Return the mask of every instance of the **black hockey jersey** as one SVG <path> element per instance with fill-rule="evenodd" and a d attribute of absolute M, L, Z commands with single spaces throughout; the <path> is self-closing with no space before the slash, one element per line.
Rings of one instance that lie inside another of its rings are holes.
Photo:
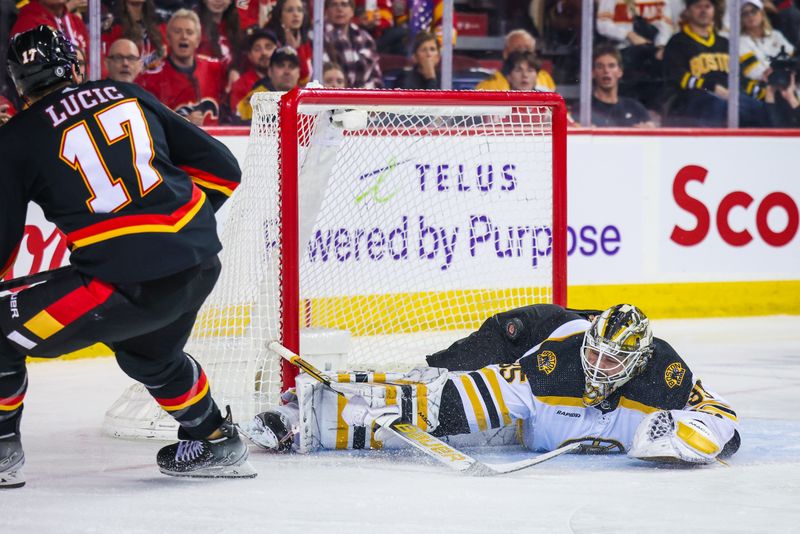
<path fill-rule="evenodd" d="M 46 217 L 65 234 L 71 252 L 70 261 L 79 271 L 112 283 L 131 283 L 156 279 L 190 268 L 222 250 L 216 231 L 215 212 L 239 184 L 241 172 L 234 156 L 224 145 L 159 103 L 153 96 L 136 85 L 105 80 L 73 86 L 49 94 L 0 128 L 0 160 L 4 166 L 0 179 L 0 275 L 12 264 L 22 237 L 28 202 L 39 203 Z"/>
<path fill-rule="evenodd" d="M 616 390 L 609 398 L 597 407 L 605 413 L 616 409 L 621 397 L 637 403 L 661 410 L 682 409 L 686 406 L 694 381 L 691 372 L 684 361 L 666 341 L 654 337 L 653 342 L 654 351 L 642 374 L 636 376 Z M 548 339 L 535 350 L 520 359 L 519 364 L 529 383 L 533 395 L 537 397 L 550 397 L 573 398 L 576 404 L 582 403 L 585 381 L 580 352 L 585 332 L 579 332 L 562 339 Z"/>
<path fill-rule="evenodd" d="M 601 313 L 599 310 L 573 310 L 550 304 L 537 304 L 517 308 L 494 315 L 485 321 L 478 330 L 453 344 L 448 348 L 428 356 L 427 363 L 432 367 L 445 368 L 452 371 L 479 369 L 491 364 L 508 363 L 516 362 L 529 349 L 545 340 L 560 326 L 570 321 Z"/>
<path fill-rule="evenodd" d="M 684 26 L 681 32 L 675 34 L 666 45 L 663 58 L 668 95 L 678 95 L 683 91 L 705 90 L 712 91 L 717 84 L 727 88 L 728 59 L 729 44 L 727 38 L 717 35 L 712 29 L 707 39 L 703 38 L 691 30 L 688 26 Z"/>

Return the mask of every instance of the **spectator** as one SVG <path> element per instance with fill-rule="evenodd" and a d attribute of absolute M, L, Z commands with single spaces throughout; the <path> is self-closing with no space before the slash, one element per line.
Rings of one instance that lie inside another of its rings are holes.
<path fill-rule="evenodd" d="M 362 29 L 352 22 L 354 15 L 354 0 L 325 0 L 325 47 L 330 50 L 327 60 L 338 62 L 343 68 L 347 78 L 348 86 L 356 88 L 379 88 L 383 86 L 381 70 L 375 42 L 369 33 Z"/>
<path fill-rule="evenodd" d="M 512 31 L 506 35 L 504 49 L 502 54 L 504 61 L 513 51 L 529 51 L 535 53 L 536 40 L 529 32 L 519 29 Z M 500 70 L 491 77 L 478 83 L 475 88 L 478 90 L 509 90 L 509 82 Z M 551 75 L 545 71 L 540 69 L 537 75 L 536 89 L 544 91 L 554 91 L 556 87 Z"/>
<path fill-rule="evenodd" d="M 764 4 L 764 9 L 771 19 L 772 25 L 783 34 L 792 45 L 797 49 L 800 45 L 800 4 L 791 0 L 782 0 L 774 2 L 771 0 L 763 0 Z"/>
<path fill-rule="evenodd" d="M 304 86 L 312 77 L 312 46 L 310 38 L 310 21 L 307 6 L 304 0 L 278 0 L 271 13 L 271 17 L 265 26 L 277 36 L 279 42 L 295 49 L 300 60 L 300 85 Z"/>
<path fill-rule="evenodd" d="M 79 16 L 83 18 L 85 14 L 88 10 L 88 0 L 67 0 L 66 5 L 67 10 L 71 13 L 74 13 Z"/>
<path fill-rule="evenodd" d="M 110 54 L 110 45 L 122 37 L 135 43 L 142 62 L 142 68 L 146 71 L 158 67 L 166 55 L 166 25 L 160 22 L 155 7 L 154 0 L 117 0 L 114 4 L 114 23 L 103 35 L 103 43 L 106 54 Z"/>
<path fill-rule="evenodd" d="M 741 13 L 740 63 L 744 77 L 756 83 L 747 84 L 748 93 L 757 95 L 757 88 L 761 87 L 760 96 L 764 98 L 763 89 L 772 70 L 770 66 L 770 59 L 779 55 L 783 51 L 790 56 L 794 54 L 794 48 L 780 32 L 773 29 L 769 20 L 764 11 L 762 0 L 745 0 L 742 6 Z"/>
<path fill-rule="evenodd" d="M 393 20 L 393 0 L 355 0 L 355 17 L 358 25 L 370 33 L 375 39 L 379 39 L 384 31 L 392 26 Z"/>
<path fill-rule="evenodd" d="M 669 122 L 684 126 L 725 126 L 727 117 L 727 104 L 728 40 L 714 32 L 714 21 L 715 3 L 710 0 L 687 0 L 684 15 L 686 22 L 681 31 L 672 37 L 665 48 L 664 55 L 666 92 L 668 96 L 665 113 Z M 747 95 L 741 93 L 739 102 L 741 126 L 764 126 L 766 117 L 763 105 Z"/>
<path fill-rule="evenodd" d="M 621 67 L 624 73 L 623 88 L 628 94 L 644 101 L 650 107 L 655 108 L 659 105 L 663 67 L 662 63 L 664 47 L 674 32 L 671 3 L 667 0 L 600 0 L 597 17 L 597 32 L 620 50 L 622 59 Z"/>
<path fill-rule="evenodd" d="M 767 86 L 765 93 L 765 100 L 770 126 L 788 128 L 800 128 L 800 100 L 797 95 L 796 78 L 796 73 L 790 73 L 788 86 L 784 89 L 771 84 Z"/>
<path fill-rule="evenodd" d="M 297 86 L 299 79 L 299 59 L 295 50 L 287 45 L 274 51 L 270 60 L 267 77 L 259 81 L 256 85 L 239 104 L 237 111 L 239 118 L 244 121 L 250 121 L 252 117 L 252 108 L 250 104 L 250 98 L 254 92 L 275 91 L 286 92 Z"/>
<path fill-rule="evenodd" d="M 415 37 L 412 49 L 413 67 L 403 70 L 398 76 L 392 88 L 409 89 L 437 89 L 441 87 L 438 74 L 441 57 L 440 52 L 440 46 L 438 40 L 434 34 L 422 30 Z"/>
<path fill-rule="evenodd" d="M 409 16 L 407 10 L 407 4 L 408 0 L 392 0 L 391 4 L 392 24 L 381 32 L 380 37 L 376 39 L 377 48 L 380 54 L 402 55 L 406 55 L 408 51 L 409 21 Z"/>
<path fill-rule="evenodd" d="M 125 38 L 120 38 L 113 42 L 109 47 L 105 60 L 106 64 L 107 76 L 110 80 L 132 83 L 140 73 L 142 69 L 142 63 L 140 54 L 137 46 L 133 41 Z"/>
<path fill-rule="evenodd" d="M 202 30 L 201 42 L 198 49 L 198 53 L 209 57 L 218 59 L 224 63 L 227 68 L 235 68 L 240 48 L 240 24 L 238 12 L 236 6 L 232 0 L 200 0 L 197 10 Z M 234 78 L 239 77 L 237 72 Z"/>
<path fill-rule="evenodd" d="M 508 81 L 510 90 L 517 91 L 535 91 L 537 82 L 538 72 L 540 69 L 539 63 L 534 53 L 526 50 L 518 50 L 511 52 L 505 59 L 501 71 L 504 76 Z"/>
<path fill-rule="evenodd" d="M 346 79 L 343 69 L 337 63 L 327 62 L 323 66 L 323 73 L 322 82 L 324 87 L 329 88 L 347 88 Z"/>
<path fill-rule="evenodd" d="M 66 6 L 67 0 L 32 0 L 19 11 L 18 17 L 11 31 L 11 36 L 43 25 L 60 30 L 73 44 L 77 49 L 86 50 L 89 42 L 87 29 L 81 17 L 68 11 Z"/>
<path fill-rule="evenodd" d="M 72 76 L 73 83 L 78 84 L 78 85 L 86 81 L 86 70 L 87 66 L 86 55 L 82 49 L 76 47 L 75 52 L 76 57 L 75 68 L 73 71 Z"/>
<path fill-rule="evenodd" d="M 245 44 L 248 66 L 242 73 L 240 78 L 234 82 L 231 88 L 229 100 L 230 109 L 235 112 L 239 109 L 240 103 L 251 94 L 252 89 L 263 79 L 268 76 L 270 59 L 279 44 L 278 39 L 272 31 L 255 27 L 248 29 Z"/>
<path fill-rule="evenodd" d="M 0 95 L 0 126 L 4 125 L 16 114 L 16 110 L 10 100 L 9 100 L 4 96 Z"/>
<path fill-rule="evenodd" d="M 256 26 L 260 28 L 264 27 L 271 17 L 271 13 L 276 3 L 276 0 L 237 0 L 236 3 L 239 14 L 241 28 L 248 28 L 252 26 Z"/>
<path fill-rule="evenodd" d="M 190 10 L 180 9 L 173 14 L 167 25 L 167 36 L 168 54 L 166 59 L 158 69 L 141 74 L 136 81 L 153 94 L 167 106 L 196 124 L 205 126 L 218 124 L 222 113 L 220 107 L 226 81 L 226 69 L 221 61 L 196 53 L 200 42 L 201 28 L 197 14 Z"/>
<path fill-rule="evenodd" d="M 592 124 L 601 127 L 626 127 L 649 128 L 655 127 L 648 112 L 642 104 L 633 98 L 619 96 L 618 86 L 623 74 L 621 53 L 612 45 L 602 45 L 594 51 L 592 77 L 594 82 L 592 104 Z"/>

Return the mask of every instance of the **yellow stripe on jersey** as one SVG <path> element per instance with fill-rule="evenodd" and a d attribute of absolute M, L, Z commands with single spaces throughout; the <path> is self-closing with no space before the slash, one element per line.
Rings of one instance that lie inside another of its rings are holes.
<path fill-rule="evenodd" d="M 337 416 L 336 439 L 336 449 L 347 449 L 349 440 L 349 432 L 350 428 L 346 423 L 342 417 L 342 412 L 347 403 L 347 399 L 343 396 L 339 395 L 337 398 Z"/>
<path fill-rule="evenodd" d="M 484 375 L 492 391 L 493 396 L 502 415 L 504 426 L 510 424 L 511 420 L 509 415 L 509 411 L 505 403 L 499 383 L 495 372 L 487 368 L 483 368 L 480 372 Z"/>
<path fill-rule="evenodd" d="M 578 335 L 583 335 L 585 334 L 585 330 L 577 332 L 571 333 L 561 337 L 554 337 L 548 338 L 544 341 L 562 341 L 571 337 Z"/>
<path fill-rule="evenodd" d="M 28 330 L 37 336 L 42 339 L 46 339 L 54 334 L 64 328 L 64 325 L 50 315 L 47 311 L 43 310 L 27 321 L 24 325 Z"/>
<path fill-rule="evenodd" d="M 728 418 L 734 421 L 738 421 L 738 417 L 732 409 L 723 403 L 719 403 L 705 402 L 692 408 L 693 411 L 704 412 Z"/>
<path fill-rule="evenodd" d="M 428 426 L 427 422 L 428 418 L 428 387 L 424 384 L 417 384 L 417 391 L 416 399 L 417 403 L 417 411 L 416 415 L 417 419 L 417 426 L 424 431 L 428 431 Z"/>
<path fill-rule="evenodd" d="M 652 407 L 633 400 L 627 398 L 621 395 L 618 406 L 638 411 L 649 414 L 658 411 L 658 408 Z"/>
<path fill-rule="evenodd" d="M 486 416 L 474 386 L 470 378 L 466 375 L 461 375 L 460 379 L 472 406 L 480 432 L 488 428 L 486 420 Z"/>
<path fill-rule="evenodd" d="M 545 396 L 536 396 L 535 398 L 541 402 L 545 404 L 552 405 L 561 405 L 577 407 L 585 407 L 582 398 L 578 397 Z"/>

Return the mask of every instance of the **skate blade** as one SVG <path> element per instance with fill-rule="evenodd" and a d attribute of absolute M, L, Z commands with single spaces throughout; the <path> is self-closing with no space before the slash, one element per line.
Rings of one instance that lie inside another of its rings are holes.
<path fill-rule="evenodd" d="M 170 476 L 190 478 L 255 478 L 258 474 L 249 462 L 246 461 L 241 464 L 232 466 L 217 466 L 204 468 L 188 472 L 181 472 L 171 471 L 164 468 L 160 468 L 160 472 L 166 475 Z"/>
<path fill-rule="evenodd" d="M 5 489 L 9 489 L 18 488 L 24 486 L 26 482 L 23 473 L 19 470 L 15 471 L 11 471 L 0 473 L 0 490 Z"/>

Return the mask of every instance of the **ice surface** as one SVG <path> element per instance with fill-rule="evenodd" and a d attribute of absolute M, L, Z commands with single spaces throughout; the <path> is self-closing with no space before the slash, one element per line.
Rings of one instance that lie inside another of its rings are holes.
<path fill-rule="evenodd" d="M 103 414 L 129 382 L 111 359 L 56 362 L 30 365 L 30 381 L 23 430 L 28 485 L 22 489 L 0 491 L 0 533 L 275 533 L 433 532 L 440 533 L 651 533 L 694 532 L 709 533 L 800 532 L 800 418 L 797 399 L 800 388 L 800 316 L 655 322 L 655 334 L 670 341 L 708 387 L 726 397 L 741 416 L 743 445 L 728 467 L 720 465 L 691 469 L 663 469 L 622 457 L 564 456 L 522 472 L 495 478 L 471 478 L 458 475 L 414 453 L 336 453 L 278 456 L 252 451 L 251 461 L 261 474 L 254 480 L 199 480 L 167 478 L 158 472 L 153 460 L 161 442 L 124 441 L 106 437 L 99 432 Z M 517 448 L 482 449 L 468 451 L 488 462 L 519 460 L 532 453 Z"/>

